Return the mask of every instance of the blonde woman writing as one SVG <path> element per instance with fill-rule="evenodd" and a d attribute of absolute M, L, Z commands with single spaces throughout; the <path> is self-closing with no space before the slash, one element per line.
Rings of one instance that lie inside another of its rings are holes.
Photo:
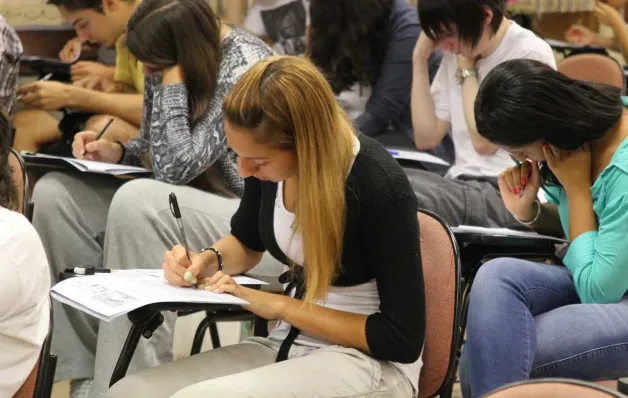
<path fill-rule="evenodd" d="M 167 280 L 175 286 L 190 286 L 195 283 L 208 290 L 237 296 L 249 302 L 248 310 L 267 319 L 280 319 L 268 338 L 250 338 L 237 345 L 217 349 L 127 377 L 112 388 L 107 397 L 145 396 L 156 397 L 332 397 L 347 396 L 374 397 L 410 397 L 416 395 L 425 330 L 424 292 L 415 196 L 402 169 L 379 143 L 356 133 L 322 74 L 308 61 L 295 57 L 277 57 L 261 61 L 244 74 L 224 103 L 225 131 L 230 146 L 238 155 L 239 173 L 246 178 L 242 201 L 231 222 L 231 234 L 201 253 L 190 254 L 191 262 L 187 259 L 184 248 L 178 246 L 165 253 L 163 267 Z M 266 250 L 293 270 L 281 276 L 288 285 L 284 296 L 241 287 L 230 276 L 245 273 L 257 264 Z"/>

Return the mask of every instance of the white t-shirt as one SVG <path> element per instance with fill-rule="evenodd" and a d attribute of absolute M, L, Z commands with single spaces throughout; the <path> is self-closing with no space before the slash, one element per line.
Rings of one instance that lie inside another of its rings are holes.
<path fill-rule="evenodd" d="M 244 21 L 244 27 L 254 34 L 261 37 L 267 36 L 272 40 L 274 49 L 278 54 L 285 55 L 303 55 L 305 51 L 305 40 L 306 26 L 310 25 L 309 10 L 309 0 L 256 0 L 248 11 Z"/>
<path fill-rule="evenodd" d="M 50 272 L 45 252 L 40 239 L 34 228 L 24 216 L 18 213 L 0 207 L 0 271 L 2 275 L 0 282 L 0 354 L 0 397 L 12 397 L 22 385 L 33 369 L 39 357 L 41 348 L 49 329 L 49 310 Z"/>
<path fill-rule="evenodd" d="M 446 51 L 443 56 L 441 64 L 432 84 L 431 89 L 436 115 L 439 119 L 450 122 L 452 138 L 455 146 L 455 162 L 448 173 L 448 177 L 454 178 L 461 175 L 486 176 L 496 176 L 504 170 L 513 164 L 506 151 L 499 149 L 495 154 L 488 156 L 481 155 L 474 149 L 464 116 L 461 86 L 457 82 L 455 77 L 457 69 L 457 58 L 455 54 Z M 547 43 L 532 32 L 511 21 L 511 25 L 508 29 L 499 47 L 489 56 L 477 62 L 478 76 L 480 83 L 496 65 L 508 60 L 524 58 L 538 60 L 556 68 L 556 63 L 552 49 Z"/>

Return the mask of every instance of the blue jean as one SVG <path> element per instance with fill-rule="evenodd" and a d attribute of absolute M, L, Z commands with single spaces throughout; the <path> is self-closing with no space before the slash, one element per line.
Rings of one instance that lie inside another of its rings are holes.
<path fill-rule="evenodd" d="M 503 385 L 532 378 L 553 377 L 563 377 L 594 381 L 612 379 L 628 376 L 628 297 L 615 304 L 581 304 L 570 274 L 566 268 L 510 258 L 501 258 L 486 262 L 477 273 L 471 292 L 467 324 L 467 337 L 462 356 L 460 373 L 463 397 L 479 397 Z"/>

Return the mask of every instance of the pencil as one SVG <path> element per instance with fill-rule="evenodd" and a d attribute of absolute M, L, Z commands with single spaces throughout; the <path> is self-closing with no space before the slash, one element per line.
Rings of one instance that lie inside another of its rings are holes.
<path fill-rule="evenodd" d="M 547 196 L 557 203 L 559 202 L 557 198 L 547 190 L 541 180 L 540 184 L 542 185 L 540 187 Z M 521 166 L 521 162 L 520 162 L 512 156 L 510 156 L 512 160 L 516 163 L 516 165 L 520 167 Z M 521 192 L 520 197 L 523 195 L 523 190 L 525 189 L 525 185 L 524 185 Z"/>
<path fill-rule="evenodd" d="M 50 80 L 53 76 L 53 74 L 51 73 L 49 73 L 43 77 L 42 78 L 37 81 L 40 82 L 41 82 Z M 25 96 L 22 94 L 21 94 L 17 96 L 16 97 L 15 99 L 19 101 L 20 100 Z"/>
<path fill-rule="evenodd" d="M 109 121 L 96 137 L 94 141 L 97 141 L 101 139 L 104 134 L 113 122 L 114 120 L 112 117 Z M 87 150 L 85 150 L 82 156 L 83 159 L 87 154 Z"/>

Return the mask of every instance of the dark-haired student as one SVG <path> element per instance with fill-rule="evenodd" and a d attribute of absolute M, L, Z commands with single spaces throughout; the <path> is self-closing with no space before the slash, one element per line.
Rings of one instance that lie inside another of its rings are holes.
<path fill-rule="evenodd" d="M 244 189 L 244 182 L 238 174 L 236 154 L 227 146 L 221 107 L 224 98 L 245 71 L 260 60 L 272 55 L 272 50 L 259 39 L 220 23 L 205 0 L 143 0 L 130 18 L 127 28 L 127 48 L 143 64 L 147 75 L 144 96 L 144 114 L 140 137 L 126 143 L 114 142 L 105 138 L 95 141 L 98 132 L 88 131 L 77 134 L 73 146 L 75 156 L 80 157 L 86 151 L 88 160 L 144 166 L 152 170 L 155 179 L 139 179 L 124 183 L 116 179 L 58 173 L 48 173 L 36 185 L 34 191 L 35 210 L 33 223 L 43 239 L 54 279 L 67 266 L 85 264 L 113 269 L 161 267 L 164 251 L 181 242 L 176 222 L 169 209 L 168 196 L 173 191 L 178 198 L 190 248 L 197 250 L 212 244 L 229 231 L 229 221 L 236 209 Z M 56 379 L 71 379 L 75 396 L 91 396 L 102 397 L 130 327 L 126 319 L 103 324 L 89 315 L 55 303 L 55 328 L 53 349 L 59 356 Z M 142 339 L 131 364 L 131 372 L 171 361 L 175 313 L 165 313 L 165 322 L 150 340 Z"/>
<path fill-rule="evenodd" d="M 125 46 L 124 35 L 128 19 L 140 0 L 49 0 L 48 4 L 56 6 L 64 20 L 75 28 L 80 41 L 116 47 L 116 68 L 113 76 L 92 75 L 72 84 L 68 84 L 52 81 L 38 81 L 19 88 L 18 93 L 22 95 L 21 102 L 28 108 L 15 114 L 16 139 L 15 146 L 18 150 L 36 151 L 43 145 L 53 143 L 63 138 L 59 126 L 59 120 L 49 113 L 63 109 L 78 110 L 94 114 L 87 118 L 67 118 L 86 129 L 100 131 L 112 117 L 115 121 L 104 136 L 111 140 L 125 141 L 137 137 L 142 117 L 142 96 L 144 88 L 144 77 L 141 64 L 129 51 Z"/>
<path fill-rule="evenodd" d="M 412 63 L 413 49 L 421 31 L 416 8 L 408 4 L 406 0 L 350 0 L 340 1 L 310 0 L 310 34 L 308 46 L 308 55 L 324 72 L 344 109 L 355 122 L 360 132 L 390 146 L 402 146 L 414 148 L 410 103 L 413 70 Z M 427 62 L 431 81 L 439 67 L 441 52 L 431 53 Z"/>
<path fill-rule="evenodd" d="M 18 197 L 16 188 L 12 180 L 9 158 L 11 130 L 8 113 L 0 109 L 0 271 L 2 275 L 0 282 L 0 357 L 0 397 L 13 397 L 29 376 L 38 361 L 43 343 L 49 331 L 49 318 L 50 314 L 49 297 L 50 279 L 46 254 L 37 233 L 25 216 L 13 210 L 18 208 Z"/>
<path fill-rule="evenodd" d="M 525 226 L 539 232 L 563 235 L 571 241 L 561 267 L 510 258 L 492 260 L 481 267 L 472 286 L 461 374 L 464 397 L 479 397 L 505 384 L 530 378 L 563 377 L 595 381 L 619 378 L 628 374 L 628 244 L 628 117 L 618 88 L 571 80 L 540 62 L 529 60 L 512 60 L 497 66 L 482 83 L 475 104 L 477 129 L 485 139 L 509 152 L 523 163 L 521 167 L 511 167 L 499 176 L 500 191 L 507 209 Z M 544 178 L 552 197 L 548 203 L 540 204 L 536 196 L 542 181 L 537 162 L 546 162 L 553 178 Z"/>
<path fill-rule="evenodd" d="M 420 0 L 418 8 L 419 16 L 423 30 L 414 50 L 414 66 L 412 96 L 412 117 L 416 145 L 420 149 L 434 149 L 450 130 L 455 149 L 455 162 L 444 178 L 432 173 L 415 170 L 406 170 L 421 207 L 430 209 L 443 216 L 450 225 L 464 224 L 491 227 L 520 227 L 504 206 L 498 194 L 497 175 L 513 164 L 506 152 L 484 138 L 478 133 L 473 112 L 474 103 L 479 84 L 492 69 L 504 61 L 521 58 L 538 60 L 555 69 L 554 55 L 548 44 L 532 32 L 521 27 L 504 16 L 504 0 Z M 430 88 L 428 62 L 430 55 L 437 48 L 442 49 L 444 53 L 440 67 Z"/>
<path fill-rule="evenodd" d="M 425 330 L 425 308 L 416 199 L 401 167 L 379 143 L 355 131 L 349 118 L 338 104 L 326 79 L 310 61 L 297 57 L 277 57 L 259 62 L 242 77 L 224 103 L 225 131 L 230 145 L 239 156 L 239 172 L 245 179 L 245 194 L 231 222 L 231 232 L 205 252 L 191 254 L 191 263 L 186 257 L 184 248 L 178 245 L 165 254 L 163 267 L 167 280 L 175 286 L 188 286 L 195 281 L 208 290 L 237 296 L 251 303 L 244 307 L 265 318 L 281 320 L 266 338 L 250 338 L 233 346 L 220 348 L 129 376 L 112 387 L 106 397 L 239 397 L 373 397 L 408 398 L 416 396 Z M 230 276 L 246 272 L 258 263 L 266 250 L 292 270 L 286 296 L 240 287 Z"/>

